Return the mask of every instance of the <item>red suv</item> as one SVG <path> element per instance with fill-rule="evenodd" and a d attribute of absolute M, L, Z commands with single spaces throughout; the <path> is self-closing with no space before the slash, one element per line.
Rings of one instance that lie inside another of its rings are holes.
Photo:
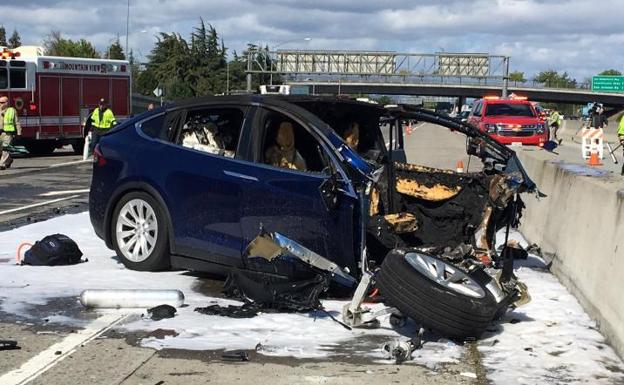
<path fill-rule="evenodd" d="M 548 131 L 545 122 L 539 115 L 532 104 L 527 100 L 523 98 L 504 99 L 498 98 L 486 97 L 475 102 L 471 113 L 467 121 L 476 126 L 482 131 L 487 133 L 502 144 L 511 144 L 534 145 L 542 146 L 548 139 Z"/>

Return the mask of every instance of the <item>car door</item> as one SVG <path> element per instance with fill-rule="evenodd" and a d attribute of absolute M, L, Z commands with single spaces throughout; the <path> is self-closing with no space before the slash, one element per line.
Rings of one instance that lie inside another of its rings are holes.
<path fill-rule="evenodd" d="M 468 119 L 468 122 L 473 125 L 477 127 L 479 127 L 479 126 L 481 122 L 481 113 L 483 105 L 483 103 L 481 102 L 476 102 Z"/>
<path fill-rule="evenodd" d="M 241 227 L 244 243 L 248 243 L 262 231 L 277 232 L 352 271 L 356 270 L 355 247 L 357 226 L 354 222 L 354 211 L 356 200 L 345 174 L 340 172 L 338 164 L 329 151 L 329 144 L 320 138 L 320 134 L 301 121 L 280 111 L 258 108 L 255 112 L 249 128 L 251 132 L 247 167 L 238 176 L 246 187 L 242 189 L 241 212 Z M 306 163 L 306 169 L 290 169 L 266 163 L 266 155 L 271 151 L 279 125 L 289 121 L 294 127 L 295 148 Z M 321 185 L 331 182 L 332 174 L 339 181 L 341 191 L 336 207 L 328 207 L 321 194 Z"/>
<path fill-rule="evenodd" d="M 233 176 L 238 175 L 244 164 L 238 159 L 238 145 L 241 131 L 244 124 L 247 107 L 235 105 L 208 105 L 199 107 L 189 108 L 178 112 L 177 132 L 173 145 L 167 152 L 167 164 L 166 179 L 162 184 L 165 188 L 170 210 L 176 253 L 186 256 L 226 265 L 240 265 L 240 251 L 243 245 L 240 223 L 240 207 L 245 181 Z"/>

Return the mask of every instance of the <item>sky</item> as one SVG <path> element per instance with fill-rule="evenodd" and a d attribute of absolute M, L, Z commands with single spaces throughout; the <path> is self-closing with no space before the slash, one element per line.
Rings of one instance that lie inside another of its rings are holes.
<path fill-rule="evenodd" d="M 290 0 L 111 0 L 106 2 L 89 0 L 32 0 L 28 2 L 13 2 L 0 0 L 0 23 L 6 27 L 8 36 L 15 29 L 21 34 L 23 45 L 39 45 L 52 30 L 61 31 L 64 37 L 74 39 L 86 38 L 102 52 L 118 36 L 125 47 L 128 1 L 130 5 L 129 30 L 129 46 L 140 59 L 147 56 L 160 32 L 177 32 L 186 38 L 201 19 L 214 26 L 228 49 L 241 52 L 248 42 L 284 49 L 381 50 L 409 53 L 474 52 L 510 56 L 511 71 L 522 71 L 529 80 L 538 72 L 550 69 L 567 72 L 579 81 L 610 68 L 624 72 L 624 2 L 620 0 L 602 0 L 598 2 L 583 0 L 425 0 L 320 0 L 310 1 Z"/>

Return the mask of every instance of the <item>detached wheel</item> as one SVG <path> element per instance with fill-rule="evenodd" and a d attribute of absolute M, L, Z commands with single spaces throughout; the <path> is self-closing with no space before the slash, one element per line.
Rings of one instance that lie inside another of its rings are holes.
<path fill-rule="evenodd" d="M 462 340 L 479 337 L 493 319 L 497 310 L 496 301 L 487 288 L 456 267 L 430 255 L 408 250 L 393 250 L 386 257 L 377 276 L 377 284 L 381 293 L 391 305 L 423 325 L 436 331 L 446 337 Z"/>
<path fill-rule="evenodd" d="M 133 192 L 124 196 L 118 203 L 114 211 L 111 226 L 111 236 L 115 250 L 125 266 L 133 270 L 148 271 L 166 270 L 170 267 L 169 246 L 168 236 L 165 218 L 163 210 L 155 199 L 147 193 L 141 192 Z"/>

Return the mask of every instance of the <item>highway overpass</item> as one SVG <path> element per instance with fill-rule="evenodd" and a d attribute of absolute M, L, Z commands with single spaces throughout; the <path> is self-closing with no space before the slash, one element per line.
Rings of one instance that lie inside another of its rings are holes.
<path fill-rule="evenodd" d="M 495 85 L 453 84 L 390 83 L 370 82 L 325 82 L 305 81 L 303 82 L 287 82 L 292 86 L 296 86 L 299 90 L 306 89 L 311 94 L 376 94 L 399 95 L 438 96 L 461 97 L 459 98 L 473 97 L 477 98 L 490 95 L 501 95 L 501 86 Z M 546 88 L 518 87 L 510 84 L 508 88 L 509 92 L 528 97 L 529 100 L 544 102 L 549 102 L 579 104 L 585 104 L 589 102 L 599 102 L 604 104 L 612 113 L 624 109 L 624 94 L 594 92 L 587 89 L 568 89 Z"/>

